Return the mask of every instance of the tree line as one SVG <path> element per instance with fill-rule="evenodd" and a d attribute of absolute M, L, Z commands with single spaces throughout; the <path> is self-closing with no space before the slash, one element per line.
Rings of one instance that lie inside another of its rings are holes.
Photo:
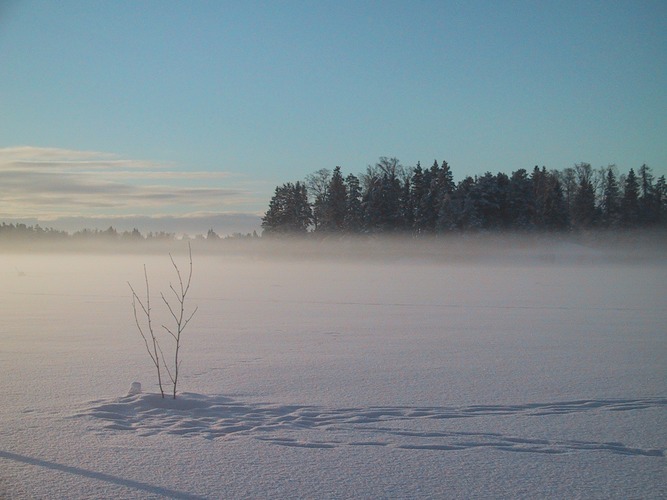
<path fill-rule="evenodd" d="M 34 241 L 91 241 L 106 242 L 171 241 L 181 239 L 192 239 L 186 235 L 180 237 L 175 233 L 162 231 L 143 233 L 136 228 L 132 230 L 120 231 L 110 225 L 106 230 L 94 229 L 83 229 L 72 233 L 48 227 L 44 228 L 38 224 L 32 225 L 27 225 L 23 223 L 9 223 L 1 222 L 0 227 L 0 240 L 33 242 Z M 234 239 L 251 239 L 258 238 L 256 231 L 249 233 L 236 233 L 226 236 L 220 236 L 213 229 L 209 229 L 206 235 L 197 234 L 194 239 L 212 241 Z"/>
<path fill-rule="evenodd" d="M 0 224 L 0 238 L 19 240 L 98 240 L 107 241 L 116 240 L 120 241 L 155 240 L 168 240 L 177 238 L 174 233 L 158 232 L 151 232 L 145 235 L 135 228 L 131 231 L 118 231 L 112 226 L 105 230 L 93 229 L 82 229 L 71 234 L 65 231 L 47 227 L 43 228 L 38 224 L 32 225 L 28 225 L 21 223 L 6 223 L 4 222 Z"/>
<path fill-rule="evenodd" d="M 610 229 L 656 227 L 667 227 L 667 187 L 664 174 L 656 180 L 650 167 L 644 165 L 619 176 L 615 165 L 596 169 L 586 162 L 558 171 L 536 166 L 530 172 L 521 168 L 508 175 L 502 172 L 472 177 L 468 176 L 456 184 L 449 163 L 435 161 L 429 169 L 419 165 L 406 168 L 395 158 L 381 157 L 375 165 L 370 165 L 363 174 L 344 176 L 340 167 L 318 170 L 301 181 L 285 183 L 277 187 L 262 221 L 263 234 L 268 236 L 314 233 L 356 234 L 405 233 L 417 236 L 476 231 L 559 231 L 601 228 Z"/>

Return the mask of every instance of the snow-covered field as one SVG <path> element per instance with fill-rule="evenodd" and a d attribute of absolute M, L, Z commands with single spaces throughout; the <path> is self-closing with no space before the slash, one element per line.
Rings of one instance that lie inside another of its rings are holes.
<path fill-rule="evenodd" d="M 421 260 L 296 261 L 200 254 L 195 247 L 191 299 L 200 308 L 184 335 L 181 393 L 176 401 L 157 398 L 154 370 L 134 325 L 128 281 L 141 290 L 146 263 L 153 291 L 166 290 L 173 271 L 167 255 L 4 254 L 0 256 L 0 498 L 539 498 L 665 498 L 667 486 L 667 267 L 664 261 L 619 264 L 598 260 L 557 259 L 498 263 L 472 260 L 432 263 Z M 133 381 L 141 381 L 144 393 L 126 396 Z M 156 296 L 153 311 L 167 321 Z M 181 252 L 175 260 L 184 267 L 188 258 Z"/>

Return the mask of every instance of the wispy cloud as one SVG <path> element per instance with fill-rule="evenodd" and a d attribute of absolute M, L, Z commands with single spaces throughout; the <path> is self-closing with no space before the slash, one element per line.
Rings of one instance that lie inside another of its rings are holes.
<path fill-rule="evenodd" d="M 239 178 L 227 172 L 179 171 L 172 166 L 149 161 L 120 158 L 108 153 L 24 146 L 24 147 L 0 148 L 0 219 L 33 219 L 47 221 L 68 218 L 165 217 L 187 218 L 194 213 L 223 214 L 227 212 L 253 212 L 249 208 L 258 202 L 255 195 L 239 183 Z"/>

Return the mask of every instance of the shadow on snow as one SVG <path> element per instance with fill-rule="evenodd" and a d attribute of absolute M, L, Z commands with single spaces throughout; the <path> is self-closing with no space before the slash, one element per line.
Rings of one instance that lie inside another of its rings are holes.
<path fill-rule="evenodd" d="M 49 461 L 0 450 L 0 459 L 4 459 L 40 467 L 102 481 L 122 486 L 129 488 L 141 490 L 149 493 L 177 499 L 201 499 L 202 497 L 145 483 L 138 481 L 119 477 L 111 475 Z"/>
<path fill-rule="evenodd" d="M 538 417 L 600 411 L 618 412 L 667 407 L 667 398 L 584 400 L 514 405 L 476 405 L 455 407 L 397 406 L 333 408 L 299 405 L 287 405 L 244 402 L 227 397 L 184 393 L 177 399 L 162 399 L 158 394 L 140 394 L 104 401 L 95 401 L 74 416 L 101 420 L 103 430 L 134 431 L 141 435 L 166 434 L 231 439 L 241 436 L 248 436 L 282 446 L 314 448 L 332 448 L 340 446 L 386 446 L 400 449 L 454 451 L 475 448 L 490 448 L 506 451 L 551 454 L 585 451 L 604 451 L 616 454 L 663 457 L 664 450 L 627 447 L 624 443 L 569 440 L 530 439 L 491 432 L 458 432 L 441 429 L 433 430 L 413 430 L 404 428 L 406 424 L 425 424 L 437 426 L 450 419 L 466 419 L 483 417 L 508 416 Z M 318 439 L 307 439 L 308 431 L 323 431 L 327 435 L 318 434 Z M 350 432 L 354 433 L 354 439 L 350 439 Z M 357 439 L 365 435 L 369 439 Z"/>

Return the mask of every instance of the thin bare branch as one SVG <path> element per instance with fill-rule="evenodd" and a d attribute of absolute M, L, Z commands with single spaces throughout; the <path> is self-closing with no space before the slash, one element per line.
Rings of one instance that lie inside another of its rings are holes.
<path fill-rule="evenodd" d="M 174 320 L 178 323 L 178 318 L 174 312 L 172 307 L 165 297 L 164 294 L 161 294 L 162 299 L 169 311 Z"/>
<path fill-rule="evenodd" d="M 149 345 L 148 340 L 140 324 L 137 313 L 136 304 L 137 299 L 133 295 L 133 307 L 135 322 L 139 332 L 145 343 L 146 349 L 154 364 L 157 364 L 158 362 L 154 357 L 150 349 Z"/>
<path fill-rule="evenodd" d="M 172 330 L 165 325 L 161 325 L 163 329 L 171 335 L 174 339 L 178 341 L 178 339 L 177 335 L 172 332 Z"/>
<path fill-rule="evenodd" d="M 174 377 L 173 377 L 168 365 L 167 364 L 165 360 L 165 357 L 160 346 L 158 343 L 158 347 L 162 356 L 163 365 L 168 374 L 169 377 L 173 385 L 174 381 Z"/>
<path fill-rule="evenodd" d="M 192 318 L 197 311 L 198 310 L 198 306 L 197 306 L 188 318 L 183 324 L 183 327 L 182 329 L 183 331 Z"/>

